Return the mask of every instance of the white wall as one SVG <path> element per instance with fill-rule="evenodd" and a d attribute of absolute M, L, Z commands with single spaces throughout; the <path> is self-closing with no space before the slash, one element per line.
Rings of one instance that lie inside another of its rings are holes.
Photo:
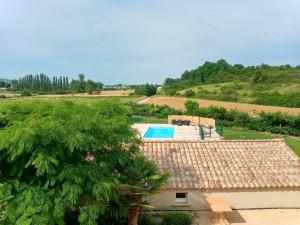
<path fill-rule="evenodd" d="M 239 209 L 264 208 L 300 208 L 300 190 L 292 191 L 265 191 L 261 192 L 257 191 L 253 192 L 223 192 L 203 193 L 199 191 L 188 190 L 184 191 L 181 190 L 177 192 L 188 192 L 188 204 L 181 204 L 175 203 L 175 195 L 176 191 L 164 191 L 160 193 L 150 197 L 148 200 L 155 210 L 208 210 L 210 209 L 205 200 L 205 198 L 210 197 L 220 197 L 224 199 L 232 208 Z"/>

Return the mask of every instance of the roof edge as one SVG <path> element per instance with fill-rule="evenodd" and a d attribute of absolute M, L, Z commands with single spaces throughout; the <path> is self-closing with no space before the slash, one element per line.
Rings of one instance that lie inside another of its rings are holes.
<path fill-rule="evenodd" d="M 216 140 L 206 141 L 188 140 L 152 140 L 147 140 L 143 139 L 142 142 L 145 143 L 181 143 L 189 142 L 190 143 L 194 143 L 217 142 L 284 142 L 284 139 L 282 138 L 277 138 L 275 139 L 244 139 L 226 140 Z"/>

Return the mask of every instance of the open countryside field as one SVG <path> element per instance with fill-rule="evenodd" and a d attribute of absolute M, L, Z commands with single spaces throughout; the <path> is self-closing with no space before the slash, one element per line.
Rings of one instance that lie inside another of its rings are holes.
<path fill-rule="evenodd" d="M 276 107 L 278 106 L 267 106 L 251 104 L 243 103 L 238 103 L 228 102 L 209 100 L 184 98 L 178 97 L 156 96 L 156 97 L 149 98 L 142 103 L 148 104 L 165 105 L 167 105 L 176 109 L 184 109 L 184 103 L 188 100 L 194 100 L 198 102 L 201 107 L 210 107 L 208 106 L 222 107 L 227 109 L 231 109 L 241 111 L 252 114 L 263 111 L 268 112 L 277 112 L 286 113 L 292 115 L 299 115 L 300 113 L 300 108 Z"/>
<path fill-rule="evenodd" d="M 95 103 L 102 100 L 111 99 L 117 99 L 124 103 L 129 102 L 136 102 L 142 99 L 142 97 L 132 96 L 109 96 L 111 97 L 105 96 L 96 96 L 82 95 L 80 96 L 64 95 L 56 97 L 48 97 L 44 95 L 42 96 L 37 96 L 23 97 L 7 98 L 1 99 L 0 97 L 0 106 L 9 103 L 17 102 L 36 101 L 40 101 L 38 100 L 44 101 L 48 101 L 52 102 L 65 100 L 70 101 L 77 103 L 81 103 L 90 104 Z"/>
<path fill-rule="evenodd" d="M 32 95 L 34 96 L 38 98 L 38 97 L 45 98 L 50 98 L 69 97 L 97 97 L 102 96 L 106 97 L 115 96 L 127 96 L 134 92 L 134 90 L 109 90 L 105 91 L 101 91 L 100 94 L 91 94 L 85 93 L 67 94 L 56 94 L 38 95 Z M 7 92 L 9 93 L 0 93 L 1 94 L 5 95 L 7 97 L 17 97 L 21 95 L 16 93 L 11 93 Z"/>

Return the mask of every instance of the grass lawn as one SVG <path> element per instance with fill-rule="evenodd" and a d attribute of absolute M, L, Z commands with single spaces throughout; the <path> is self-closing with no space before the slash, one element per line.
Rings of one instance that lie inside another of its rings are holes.
<path fill-rule="evenodd" d="M 164 124 L 168 123 L 167 119 L 156 118 L 152 117 L 151 118 L 149 117 L 132 117 L 131 119 L 130 117 L 130 121 L 133 125 L 133 123 L 153 123 Z"/>
<path fill-rule="evenodd" d="M 299 156 L 300 156 L 300 138 L 293 137 L 289 136 L 283 136 L 274 134 L 264 133 L 259 132 L 251 130 L 241 128 L 229 127 L 224 127 L 224 138 L 228 140 L 239 139 L 266 139 L 283 138 L 288 146 Z"/>

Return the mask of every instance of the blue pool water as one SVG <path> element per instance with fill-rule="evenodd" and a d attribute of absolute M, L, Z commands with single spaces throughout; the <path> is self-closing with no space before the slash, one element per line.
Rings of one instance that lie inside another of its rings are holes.
<path fill-rule="evenodd" d="M 173 138 L 174 130 L 174 128 L 172 127 L 149 127 L 144 135 L 144 138 Z"/>

